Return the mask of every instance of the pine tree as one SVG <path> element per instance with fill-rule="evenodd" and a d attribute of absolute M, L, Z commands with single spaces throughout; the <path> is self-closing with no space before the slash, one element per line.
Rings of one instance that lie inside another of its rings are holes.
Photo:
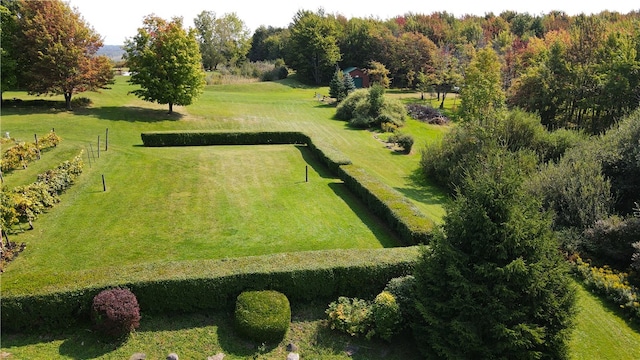
<path fill-rule="evenodd" d="M 551 228 L 551 218 L 540 211 L 540 202 L 522 188 L 523 177 L 518 166 L 522 155 L 497 150 L 467 177 L 459 189 L 455 201 L 449 206 L 442 230 L 424 251 L 414 274 L 417 281 L 416 303 L 419 315 L 413 331 L 421 351 L 427 358 L 469 359 L 567 359 L 567 341 L 575 311 L 575 293 L 567 273 L 566 265 L 558 250 L 558 245 Z"/>
<path fill-rule="evenodd" d="M 346 98 L 350 93 L 356 89 L 356 86 L 354 81 L 350 74 L 346 73 L 345 73 L 343 77 L 344 89 L 344 97 Z"/>
<path fill-rule="evenodd" d="M 345 84 L 343 78 L 344 76 L 341 70 L 336 66 L 336 70 L 329 84 L 329 96 L 336 99 L 337 102 L 340 102 L 346 98 L 345 91 Z"/>

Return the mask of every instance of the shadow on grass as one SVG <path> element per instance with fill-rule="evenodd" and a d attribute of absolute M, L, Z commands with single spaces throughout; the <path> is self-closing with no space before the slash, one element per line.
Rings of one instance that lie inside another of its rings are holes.
<path fill-rule="evenodd" d="M 155 109 L 133 106 L 104 106 L 102 107 L 80 109 L 73 112 L 79 115 L 83 115 L 95 117 L 100 119 L 117 121 L 140 122 L 144 122 L 148 123 L 164 121 L 177 121 L 184 117 L 184 115 L 175 111 L 171 114 L 168 114 L 168 109 Z"/>
<path fill-rule="evenodd" d="M 449 199 L 445 191 L 428 181 L 423 175 L 420 168 L 419 168 L 411 172 L 413 173 L 406 178 L 409 180 L 410 186 L 406 187 L 397 187 L 395 188 L 407 198 L 429 205 L 445 205 L 449 200 Z"/>
<path fill-rule="evenodd" d="M 329 186 L 339 198 L 343 200 L 359 218 L 372 232 L 380 242 L 383 247 L 387 248 L 403 246 L 397 234 L 390 229 L 383 220 L 378 217 L 369 210 L 362 201 L 361 201 L 342 183 L 330 183 Z"/>
<path fill-rule="evenodd" d="M 308 164 L 318 173 L 320 177 L 325 178 L 330 178 L 337 179 L 337 177 L 329 170 L 327 166 L 320 162 L 307 146 L 303 145 L 294 145 L 300 152 L 304 160 Z"/>

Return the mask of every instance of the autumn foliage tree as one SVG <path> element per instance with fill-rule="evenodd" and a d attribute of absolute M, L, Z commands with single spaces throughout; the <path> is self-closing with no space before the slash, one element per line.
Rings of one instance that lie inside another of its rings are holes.
<path fill-rule="evenodd" d="M 16 47 L 20 49 L 18 57 L 18 65 L 23 87 L 31 94 L 64 95 L 67 109 L 71 110 L 71 99 L 73 94 L 88 91 L 96 91 L 114 82 L 109 59 L 105 56 L 96 56 L 97 51 L 103 45 L 101 37 L 85 22 L 77 10 L 60 0 L 50 1 L 22 1 L 18 9 L 18 36 Z"/>
<path fill-rule="evenodd" d="M 132 84 L 140 85 L 141 88 L 130 92 L 143 100 L 169 105 L 169 114 L 173 113 L 173 105 L 189 105 L 202 93 L 205 83 L 205 74 L 202 69 L 201 56 L 193 29 L 187 31 L 182 27 L 182 18 L 173 18 L 170 22 L 154 15 L 149 15 L 143 21 L 143 27 L 139 28 L 136 36 L 125 41 L 125 58 L 132 74 L 130 80 Z"/>

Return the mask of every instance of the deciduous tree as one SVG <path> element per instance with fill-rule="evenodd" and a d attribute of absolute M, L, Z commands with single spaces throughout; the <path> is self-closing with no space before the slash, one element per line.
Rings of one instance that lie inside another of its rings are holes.
<path fill-rule="evenodd" d="M 194 20 L 195 28 L 197 32 L 196 36 L 201 53 L 203 66 L 208 70 L 215 70 L 220 63 L 234 65 L 245 60 L 251 45 L 249 35 L 249 31 L 242 20 L 241 21 L 235 13 L 225 14 L 222 18 L 217 18 L 215 13 L 211 11 L 202 11 Z"/>
<path fill-rule="evenodd" d="M 16 73 L 17 69 L 17 57 L 15 45 L 15 39 L 17 35 L 17 20 L 15 14 L 4 6 L 0 5 L 1 26 L 0 29 L 0 49 L 1 55 L 0 62 L 1 66 L 0 67 L 1 71 L 0 78 L 1 83 L 0 88 L 0 100 L 2 99 L 1 94 L 15 86 L 17 79 Z"/>
<path fill-rule="evenodd" d="M 148 15 L 143 22 L 143 27 L 139 28 L 136 36 L 126 40 L 124 48 L 126 52 L 124 56 L 132 73 L 130 82 L 142 87 L 131 92 L 146 101 L 169 105 L 169 113 L 173 113 L 173 105 L 189 105 L 202 93 L 205 83 L 205 76 L 201 63 L 201 57 L 195 35 L 195 30 L 191 29 L 187 32 L 182 26 L 182 18 L 177 18 L 167 21 L 154 15 Z"/>
<path fill-rule="evenodd" d="M 341 57 L 337 42 L 337 32 L 334 21 L 326 17 L 321 9 L 316 13 L 301 10 L 294 17 L 293 23 L 290 27 L 290 37 L 287 46 L 285 61 L 303 77 L 312 80 L 317 84 L 326 83 L 333 72 L 334 67 Z"/>
<path fill-rule="evenodd" d="M 71 109 L 71 99 L 73 94 L 86 91 L 94 91 L 105 87 L 114 81 L 110 60 L 105 56 L 96 56 L 96 52 L 103 45 L 99 35 L 84 21 L 79 12 L 60 0 L 50 1 L 21 1 L 18 19 L 19 35 L 17 43 L 20 50 L 19 61 L 24 87 L 32 94 L 64 95 L 67 109 Z"/>
<path fill-rule="evenodd" d="M 495 112 L 505 106 L 505 94 L 501 86 L 502 83 L 500 70 L 501 66 L 499 58 L 493 49 L 489 48 L 484 48 L 478 52 L 476 56 L 468 66 L 465 75 L 464 86 L 461 91 L 461 111 L 465 120 L 475 122 L 484 123 L 492 120 L 491 118 L 495 116 Z"/>

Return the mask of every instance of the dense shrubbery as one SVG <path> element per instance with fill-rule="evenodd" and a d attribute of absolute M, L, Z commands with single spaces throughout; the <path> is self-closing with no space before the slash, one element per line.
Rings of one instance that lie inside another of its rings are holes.
<path fill-rule="evenodd" d="M 346 333 L 352 336 L 363 336 L 369 339 L 375 336 L 387 341 L 391 341 L 392 337 L 398 333 L 402 327 L 402 318 L 399 306 L 393 294 L 384 290 L 376 296 L 373 302 L 357 298 L 339 297 L 337 301 L 330 303 L 326 311 L 328 318 L 329 326 L 333 329 Z"/>
<path fill-rule="evenodd" d="M 248 291 L 240 294 L 237 299 L 235 310 L 235 326 L 239 333 L 248 338 L 259 342 L 276 343 L 282 340 L 288 329 L 291 321 L 291 311 L 289 301 L 285 295 L 276 291 Z"/>
<path fill-rule="evenodd" d="M 273 61 L 244 62 L 239 66 L 221 66 L 214 72 L 208 73 L 206 79 L 207 85 L 218 85 L 227 83 L 247 81 L 251 81 L 251 79 L 258 79 L 262 81 L 274 81 L 284 79 L 288 76 L 289 71 L 283 60 L 277 60 Z"/>
<path fill-rule="evenodd" d="M 352 92 L 337 106 L 335 118 L 348 121 L 351 126 L 358 128 L 366 128 L 375 127 L 379 128 L 385 124 L 392 124 L 397 127 L 403 126 L 405 122 L 406 110 L 403 104 L 398 99 L 384 98 L 384 88 L 376 85 L 368 89 L 359 89 Z"/>
<path fill-rule="evenodd" d="M 520 151 L 528 151 L 536 155 L 539 162 L 555 162 L 569 149 L 578 145 L 585 137 L 578 133 L 566 130 L 555 133 L 546 131 L 536 116 L 519 111 L 513 111 L 499 115 L 502 117 L 484 128 L 473 124 L 467 124 L 456 127 L 444 137 L 443 141 L 429 145 L 422 151 L 421 166 L 426 176 L 452 191 L 460 184 L 466 172 L 471 171 L 489 153 L 497 148 L 505 149 L 513 152 Z"/>
<path fill-rule="evenodd" d="M 91 310 L 91 318 L 96 329 L 103 334 L 113 338 L 118 338 L 126 336 L 140 326 L 140 309 L 135 295 L 128 289 L 115 288 L 102 291 L 93 298 Z"/>
<path fill-rule="evenodd" d="M 238 294 L 247 290 L 271 289 L 284 293 L 291 302 L 306 302 L 319 299 L 326 300 L 334 299 L 340 295 L 355 297 L 374 297 L 391 278 L 408 275 L 418 256 L 417 247 L 370 250 L 333 250 L 280 254 L 232 259 L 174 263 L 170 264 L 172 271 L 168 273 L 166 262 L 157 266 L 147 265 L 133 277 L 122 275 L 120 283 L 110 283 L 111 286 L 126 286 L 133 291 L 146 314 L 160 314 L 180 312 L 197 312 L 205 310 L 217 310 L 232 311 Z M 62 329 L 89 319 L 91 299 L 102 289 L 91 283 L 52 293 L 44 289 L 31 289 L 26 293 L 15 294 L 4 288 L 0 312 L 3 332 L 32 331 L 38 329 Z"/>
<path fill-rule="evenodd" d="M 26 168 L 29 162 L 36 160 L 42 151 L 56 146 L 60 143 L 61 139 L 55 132 L 51 132 L 46 135 L 38 139 L 38 143 L 32 142 L 21 142 L 4 149 L 2 153 L 2 164 L 1 168 L 3 172 L 5 172 L 21 168 Z M 3 139 L 3 147 L 8 142 Z"/>
<path fill-rule="evenodd" d="M 596 221 L 594 224 L 583 232 L 583 240 L 580 249 L 584 256 L 588 256 L 596 260 L 600 263 L 608 264 L 620 269 L 627 269 L 631 264 L 635 250 L 633 244 L 640 241 L 640 218 L 632 217 L 625 219 L 615 215 L 608 218 Z"/>

